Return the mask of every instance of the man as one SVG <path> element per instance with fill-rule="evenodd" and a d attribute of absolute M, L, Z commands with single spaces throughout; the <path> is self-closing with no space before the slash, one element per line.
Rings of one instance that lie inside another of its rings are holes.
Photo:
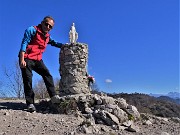
<path fill-rule="evenodd" d="M 50 16 L 46 16 L 41 23 L 37 26 L 32 26 L 26 29 L 23 37 L 19 54 L 19 62 L 22 73 L 23 82 L 24 86 L 24 90 L 26 101 L 28 111 L 32 112 L 37 110 L 36 109 L 34 105 L 34 93 L 32 89 L 32 70 L 41 75 L 44 81 L 49 95 L 52 103 L 59 103 L 60 101 L 60 97 L 56 94 L 53 79 L 49 71 L 43 62 L 42 57 L 42 53 L 45 51 L 47 44 L 51 44 L 51 45 L 56 47 L 61 48 L 62 44 L 63 43 L 59 43 L 52 39 L 52 38 L 49 33 L 49 31 L 53 28 L 54 24 L 54 19 Z"/>

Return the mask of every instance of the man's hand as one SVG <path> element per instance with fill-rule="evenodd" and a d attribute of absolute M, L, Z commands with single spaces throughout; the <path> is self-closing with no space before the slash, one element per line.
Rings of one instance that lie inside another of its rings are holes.
<path fill-rule="evenodd" d="M 20 51 L 20 66 L 21 68 L 25 68 L 26 67 L 26 63 L 24 59 L 24 53 L 26 53 L 22 51 L 21 53 Z"/>
<path fill-rule="evenodd" d="M 25 68 L 26 67 L 26 63 L 23 59 L 21 62 L 20 60 L 20 66 L 21 68 Z"/>

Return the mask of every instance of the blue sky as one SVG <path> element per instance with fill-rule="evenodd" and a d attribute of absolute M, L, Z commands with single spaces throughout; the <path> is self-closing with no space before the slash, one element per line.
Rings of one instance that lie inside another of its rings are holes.
<path fill-rule="evenodd" d="M 45 15 L 52 15 L 56 21 L 54 29 L 50 32 L 52 37 L 62 43 L 66 43 L 69 42 L 68 35 L 72 22 L 74 22 L 79 36 L 78 42 L 88 43 L 89 51 L 88 72 L 96 78 L 96 82 L 100 90 L 107 92 L 117 92 L 132 93 L 136 92 L 147 93 L 167 93 L 171 91 L 179 92 L 179 0 L 75 0 L 1 0 L 0 9 L 0 69 L 0 77 L 1 81 L 6 79 L 3 74 L 2 67 L 13 68 L 15 62 L 18 58 L 17 56 L 25 29 L 30 26 L 39 24 Z M 54 47 L 48 46 L 44 54 L 43 59 L 53 76 L 54 78 L 59 77 L 59 49 Z M 36 74 L 34 74 L 33 80 L 41 77 Z"/>

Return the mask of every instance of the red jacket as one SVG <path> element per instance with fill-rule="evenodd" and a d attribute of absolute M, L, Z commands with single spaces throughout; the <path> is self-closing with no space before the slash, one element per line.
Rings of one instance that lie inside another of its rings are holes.
<path fill-rule="evenodd" d="M 35 30 L 36 28 L 36 33 L 34 37 L 32 38 L 31 42 L 27 45 L 26 50 L 24 57 L 25 58 L 36 60 L 39 60 L 39 62 L 42 58 L 42 53 L 45 51 L 48 41 L 49 43 L 50 35 L 48 32 L 45 36 L 43 33 L 41 29 L 41 27 L 39 24 L 38 26 L 34 26 Z"/>

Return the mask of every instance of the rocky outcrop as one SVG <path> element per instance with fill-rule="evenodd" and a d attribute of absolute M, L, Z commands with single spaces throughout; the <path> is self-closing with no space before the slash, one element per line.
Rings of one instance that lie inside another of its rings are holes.
<path fill-rule="evenodd" d="M 67 114 L 73 114 L 78 117 L 82 118 L 82 123 L 81 128 L 83 127 L 82 131 L 90 130 L 90 126 L 93 130 L 95 128 L 96 124 L 101 124 L 109 126 L 113 129 L 116 130 L 122 129 L 126 129 L 132 132 L 136 132 L 138 131 L 138 127 L 137 127 L 132 123 L 135 121 L 139 120 L 140 116 L 139 112 L 137 111 L 136 107 L 127 104 L 125 100 L 120 98 L 116 99 L 115 99 L 104 94 L 103 95 L 91 94 L 77 94 L 73 95 L 65 96 L 61 97 L 61 101 L 60 104 L 53 104 L 52 106 L 56 113 Z M 128 123 L 130 124 L 125 124 Z"/>

